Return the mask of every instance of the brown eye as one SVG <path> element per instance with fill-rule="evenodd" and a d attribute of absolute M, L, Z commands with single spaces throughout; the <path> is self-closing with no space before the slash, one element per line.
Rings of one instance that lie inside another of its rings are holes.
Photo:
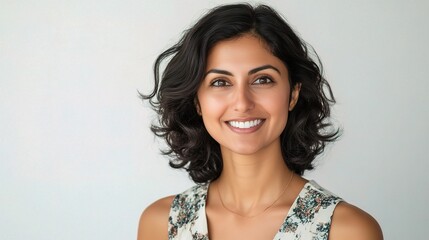
<path fill-rule="evenodd" d="M 273 83 L 273 80 L 270 78 L 266 76 L 262 77 L 260 77 L 255 80 L 252 84 L 268 84 Z"/>
<path fill-rule="evenodd" d="M 224 87 L 232 85 L 225 80 L 220 79 L 216 79 L 218 80 L 213 80 L 215 81 L 211 82 L 210 86 L 217 87 Z"/>

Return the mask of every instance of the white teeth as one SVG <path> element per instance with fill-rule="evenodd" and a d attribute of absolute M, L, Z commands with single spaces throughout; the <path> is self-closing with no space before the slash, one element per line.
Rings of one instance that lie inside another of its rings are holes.
<path fill-rule="evenodd" d="M 257 120 L 247 121 L 229 121 L 228 123 L 233 127 L 243 129 L 251 128 L 256 126 L 260 124 L 263 121 L 260 119 L 255 119 Z"/>

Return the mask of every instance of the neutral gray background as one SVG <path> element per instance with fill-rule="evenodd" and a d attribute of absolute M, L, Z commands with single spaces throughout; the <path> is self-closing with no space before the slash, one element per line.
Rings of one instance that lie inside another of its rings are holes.
<path fill-rule="evenodd" d="M 0 238 L 7 240 L 135 239 L 139 215 L 148 204 L 163 196 L 177 193 L 192 185 L 184 172 L 170 169 L 158 150 L 162 142 L 154 138 L 148 128 L 155 114 L 137 98 L 137 90 L 148 93 L 152 85 L 152 65 L 157 54 L 175 42 L 183 31 L 208 9 L 225 1 L 180 1 L 34 0 L 0 0 Z M 429 190 L 427 153 L 429 113 L 429 69 L 428 65 L 429 47 L 429 5 L 427 1 L 395 1 L 391 0 L 343 1 L 280 0 L 265 1 L 281 12 L 305 40 L 313 45 L 324 63 L 326 76 L 331 84 L 338 101 L 334 109 L 334 116 L 344 129 L 343 137 L 318 160 L 318 169 L 305 175 L 370 213 L 381 223 L 386 239 L 426 239 L 429 222 L 428 198 Z"/>

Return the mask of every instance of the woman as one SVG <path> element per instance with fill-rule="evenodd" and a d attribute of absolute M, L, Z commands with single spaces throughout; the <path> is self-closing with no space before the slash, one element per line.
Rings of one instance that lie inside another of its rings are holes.
<path fill-rule="evenodd" d="M 218 6 L 200 19 L 183 37 L 178 43 L 160 55 L 155 64 L 155 88 L 151 95 L 142 97 L 149 100 L 160 117 L 159 125 L 151 127 L 156 136 L 164 137 L 169 147 L 164 153 L 172 158 L 170 165 L 175 168 L 185 168 L 197 185 L 183 193 L 158 200 L 147 208 L 141 216 L 138 236 L 138 240 L 177 239 L 209 239 L 213 240 L 244 239 L 361 239 L 382 239 L 382 233 L 377 223 L 370 215 L 344 201 L 315 183 L 301 177 L 305 170 L 311 169 L 314 158 L 323 151 L 325 144 L 338 138 L 338 130 L 333 129 L 329 121 L 330 105 L 334 100 L 328 82 L 322 77 L 320 68 L 309 56 L 306 46 L 280 16 L 271 8 L 263 5 L 255 7 L 245 4 Z M 161 77 L 160 72 L 160 63 L 171 57 Z"/>

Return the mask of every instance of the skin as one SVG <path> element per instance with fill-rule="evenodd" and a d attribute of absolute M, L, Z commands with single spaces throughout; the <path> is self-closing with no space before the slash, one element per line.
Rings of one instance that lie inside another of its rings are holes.
<path fill-rule="evenodd" d="M 197 108 L 210 135 L 220 144 L 224 167 L 220 177 L 209 186 L 206 210 L 210 240 L 247 239 L 273 239 L 291 206 L 307 180 L 293 174 L 286 166 L 282 157 L 279 137 L 287 122 L 289 111 L 292 111 L 299 98 L 300 84 L 290 87 L 288 70 L 281 60 L 270 53 L 260 39 L 251 35 L 220 42 L 213 47 L 208 56 L 206 74 L 197 93 Z M 377 222 L 369 215 L 355 206 L 345 203 L 340 203 L 333 214 L 329 240 L 376 240 L 383 239 L 381 230 Z M 148 207 L 141 216 L 137 240 L 168 240 L 167 229 L 170 206 L 174 196 L 170 196 L 159 200 Z M 248 128 L 239 128 L 237 122 L 252 121 L 258 125 Z M 239 215 L 250 216 L 255 217 L 243 217 Z M 274 202 L 276 203 L 265 211 Z"/>

